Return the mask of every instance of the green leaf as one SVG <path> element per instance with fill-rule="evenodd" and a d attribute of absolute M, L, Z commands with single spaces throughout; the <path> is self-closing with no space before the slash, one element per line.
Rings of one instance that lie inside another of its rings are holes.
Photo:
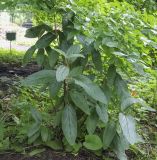
<path fill-rule="evenodd" d="M 43 65 L 45 58 L 44 49 L 39 49 L 37 53 L 36 60 L 38 64 L 39 65 Z"/>
<path fill-rule="evenodd" d="M 0 142 L 3 140 L 5 131 L 5 127 L 2 121 L 0 123 Z"/>
<path fill-rule="evenodd" d="M 62 83 L 58 82 L 55 80 L 54 81 L 54 82 L 49 85 L 49 92 L 51 97 L 54 98 L 58 93 L 62 86 Z"/>
<path fill-rule="evenodd" d="M 116 136 L 114 138 L 112 145 L 112 147 L 114 151 L 117 155 L 117 157 L 121 160 L 127 160 L 127 157 L 125 153 L 126 152 L 124 151 L 129 149 L 129 144 L 125 137 L 120 133 L 119 136 L 117 133 Z"/>
<path fill-rule="evenodd" d="M 31 108 L 31 112 L 32 116 L 33 117 L 35 121 L 40 123 L 42 120 L 42 118 L 40 112 L 35 109 L 36 108 Z"/>
<path fill-rule="evenodd" d="M 116 67 L 114 65 L 110 65 L 107 73 L 107 83 L 109 87 L 112 87 L 115 81 L 116 75 Z"/>
<path fill-rule="evenodd" d="M 103 67 L 102 69 L 102 63 L 101 56 L 100 52 L 94 49 L 95 50 L 92 50 L 91 54 L 92 52 L 92 59 L 96 69 L 99 71 L 102 71 Z"/>
<path fill-rule="evenodd" d="M 130 144 L 132 144 L 132 145 L 138 142 L 142 142 L 142 141 L 141 137 L 137 134 L 135 127 L 135 121 L 133 117 L 131 116 L 127 116 L 121 113 L 119 115 L 119 122 L 122 129 L 124 135 Z"/>
<path fill-rule="evenodd" d="M 62 129 L 66 139 L 70 145 L 74 145 L 75 143 L 75 142 L 77 135 L 77 120 L 76 113 L 72 106 L 70 105 L 66 105 L 63 111 L 62 120 Z"/>
<path fill-rule="evenodd" d="M 25 79 L 21 81 L 21 84 L 25 86 L 29 86 L 38 85 L 42 84 L 53 83 L 54 79 L 56 79 L 55 75 L 55 71 L 51 70 L 42 70 L 40 71 L 35 73 L 29 76 Z"/>
<path fill-rule="evenodd" d="M 68 56 L 76 54 L 79 54 L 81 50 L 80 45 L 73 45 L 67 50 L 67 54 L 66 52 L 67 56 Z"/>
<path fill-rule="evenodd" d="M 141 105 L 142 101 L 142 100 L 138 98 L 128 97 L 125 99 L 124 98 L 121 104 L 121 107 L 122 111 L 123 111 L 129 107 L 130 106 L 136 103 L 140 103 Z"/>
<path fill-rule="evenodd" d="M 47 47 L 46 50 L 48 55 L 48 59 L 49 61 L 50 67 L 54 67 L 54 66 L 56 63 L 59 57 L 59 54 L 54 50 L 49 47 Z"/>
<path fill-rule="evenodd" d="M 29 153 L 29 157 L 30 155 L 31 157 L 41 153 L 45 151 L 45 149 L 36 149 L 32 151 Z"/>
<path fill-rule="evenodd" d="M 69 74 L 70 77 L 76 77 L 80 75 L 80 73 L 81 75 L 83 71 L 83 67 L 81 66 L 77 67 L 76 67 L 71 70 Z"/>
<path fill-rule="evenodd" d="M 94 111 L 92 114 L 87 117 L 86 123 L 86 127 L 89 134 L 93 134 L 95 131 L 98 121 L 98 117 L 96 113 Z"/>
<path fill-rule="evenodd" d="M 63 149 L 62 145 L 63 144 L 59 141 L 53 140 L 55 141 L 50 141 L 46 142 L 46 146 L 50 147 L 51 149 L 58 150 L 62 150 Z"/>
<path fill-rule="evenodd" d="M 120 97 L 122 102 L 125 98 L 126 100 L 126 97 L 130 97 L 130 92 L 129 94 L 128 88 L 126 83 L 118 73 L 116 76 L 115 82 L 115 86 L 116 92 L 119 97 L 119 99 Z"/>
<path fill-rule="evenodd" d="M 28 133 L 28 137 L 31 137 L 32 136 L 40 130 L 40 124 L 38 123 L 34 123 L 30 129 L 29 129 Z"/>
<path fill-rule="evenodd" d="M 30 137 L 28 137 L 28 144 L 31 144 L 35 142 L 40 136 L 40 131 L 38 131 Z"/>
<path fill-rule="evenodd" d="M 103 38 L 102 44 L 107 46 L 108 47 L 112 48 L 117 47 L 118 47 L 118 42 L 114 41 L 111 37 L 105 37 L 107 38 Z"/>
<path fill-rule="evenodd" d="M 75 80 L 75 84 L 79 85 L 80 86 L 84 89 L 87 94 L 97 101 L 101 102 L 105 104 L 109 103 L 107 102 L 107 98 L 104 93 L 97 84 L 93 83 L 91 80 L 86 77 L 82 75 L 80 76 L 76 79 Z"/>
<path fill-rule="evenodd" d="M 109 147 L 113 140 L 116 133 L 116 126 L 114 122 L 110 122 L 106 125 L 103 135 L 103 148 L 106 149 Z"/>
<path fill-rule="evenodd" d="M 98 115 L 100 120 L 106 124 L 108 121 L 108 116 L 107 107 L 103 105 L 99 106 L 97 103 L 96 107 L 96 111 Z"/>
<path fill-rule="evenodd" d="M 30 38 L 35 38 L 39 37 L 46 31 L 51 31 L 52 30 L 51 27 L 47 26 L 49 25 L 43 24 L 41 25 L 40 25 L 33 27 L 29 29 L 27 29 L 25 36 L 25 37 Z"/>
<path fill-rule="evenodd" d="M 26 64 L 31 60 L 34 53 L 36 49 L 36 47 L 35 46 L 31 46 L 26 52 L 23 59 L 23 64 L 25 65 Z"/>
<path fill-rule="evenodd" d="M 35 45 L 37 49 L 38 47 L 40 49 L 41 48 L 45 48 L 50 45 L 51 42 L 56 39 L 56 34 L 52 33 L 53 32 L 49 32 L 47 33 L 40 38 L 36 43 Z"/>
<path fill-rule="evenodd" d="M 89 115 L 90 113 L 90 109 L 87 103 L 87 101 L 84 96 L 80 93 L 76 91 L 71 91 L 70 94 L 71 98 L 75 105 L 79 108 L 84 112 Z"/>
<path fill-rule="evenodd" d="M 41 137 L 44 143 L 45 142 L 49 139 L 48 138 L 49 134 L 48 129 L 47 127 L 42 126 L 41 129 Z"/>
<path fill-rule="evenodd" d="M 56 73 L 56 78 L 58 82 L 64 81 L 68 76 L 70 71 L 68 67 L 63 65 L 62 65 L 58 67 Z"/>
<path fill-rule="evenodd" d="M 93 151 L 98 150 L 102 148 L 102 142 L 99 136 L 95 135 L 86 135 L 85 138 L 85 142 L 83 144 L 86 148 L 90 150 L 95 150 Z"/>

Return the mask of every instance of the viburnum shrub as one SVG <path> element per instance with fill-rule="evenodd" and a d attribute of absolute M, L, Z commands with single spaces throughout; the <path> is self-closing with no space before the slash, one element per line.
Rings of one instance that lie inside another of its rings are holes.
<path fill-rule="evenodd" d="M 147 14 L 143 15 L 135 11 L 133 6 L 125 2 L 103 2 L 97 3 L 89 1 L 84 2 L 80 0 L 77 4 L 71 1 L 66 7 L 57 8 L 54 17 L 54 27 L 43 23 L 37 26 L 28 29 L 25 36 L 29 38 L 38 38 L 36 43 L 28 49 L 24 57 L 24 64 L 28 63 L 34 55 L 38 64 L 42 66 L 42 70 L 27 77 L 21 84 L 27 86 L 42 85 L 45 91 L 49 91 L 53 104 L 52 110 L 53 122 L 51 125 L 51 130 L 42 126 L 42 117 L 39 111 L 31 110 L 35 121 L 28 134 L 28 138 L 35 141 L 41 135 L 43 141 L 57 149 L 61 146 L 67 151 L 78 152 L 82 147 L 95 152 L 109 149 L 113 150 L 121 160 L 127 159 L 125 154 L 125 150 L 129 149 L 129 146 L 143 141 L 136 131 L 136 127 L 135 118 L 132 116 L 133 110 L 131 106 L 137 103 L 144 106 L 146 104 L 139 98 L 132 97 L 127 85 L 131 74 L 136 74 L 145 75 L 144 68 L 151 66 L 151 62 L 148 55 L 150 48 L 154 50 L 157 45 L 154 33 L 157 33 L 153 27 L 153 19 L 149 22 L 144 21 Z M 49 143 L 50 139 L 48 134 L 53 134 L 53 143 Z M 58 23 L 56 19 L 62 19 L 62 23 Z M 92 12 L 89 10 L 95 6 Z"/>

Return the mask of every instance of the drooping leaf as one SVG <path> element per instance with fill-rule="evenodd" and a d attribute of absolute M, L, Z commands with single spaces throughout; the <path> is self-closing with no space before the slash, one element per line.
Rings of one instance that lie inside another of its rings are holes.
<path fill-rule="evenodd" d="M 116 126 L 114 122 L 111 122 L 107 123 L 107 124 L 104 131 L 103 136 L 103 148 L 106 149 L 109 147 L 113 140 L 116 133 Z"/>
<path fill-rule="evenodd" d="M 67 54 L 66 52 L 67 56 L 68 56 L 76 54 L 79 54 L 81 50 L 80 45 L 73 45 L 67 50 Z"/>
<path fill-rule="evenodd" d="M 85 142 L 83 144 L 87 149 L 95 151 L 96 150 L 98 150 L 102 148 L 102 142 L 99 136 L 97 135 L 86 135 L 85 138 Z"/>
<path fill-rule="evenodd" d="M 76 91 L 71 91 L 70 94 L 71 98 L 75 105 L 79 108 L 84 112 L 89 115 L 90 113 L 90 109 L 87 103 L 87 101 L 84 96 L 80 93 Z"/>
<path fill-rule="evenodd" d="M 31 60 L 34 53 L 36 49 L 36 47 L 35 46 L 31 46 L 26 52 L 23 59 L 24 66 L 26 64 Z"/>
<path fill-rule="evenodd" d="M 51 83 L 55 80 L 53 79 L 56 79 L 55 75 L 55 71 L 51 70 L 42 70 L 40 71 L 35 73 L 29 76 L 25 79 L 21 81 L 22 85 L 27 86 L 37 85 Z"/>
<path fill-rule="evenodd" d="M 75 78 L 75 83 L 83 88 L 87 94 L 97 101 L 101 102 L 105 104 L 109 103 L 107 101 L 107 99 L 104 93 L 97 84 L 93 83 L 91 80 L 86 77 L 82 75 L 83 76 L 79 76 L 76 80 Z"/>
<path fill-rule="evenodd" d="M 122 111 L 126 109 L 130 106 L 134 104 L 139 103 L 141 104 L 142 102 L 142 100 L 138 98 L 128 97 L 122 101 L 121 106 Z"/>
<path fill-rule="evenodd" d="M 39 49 L 37 53 L 36 59 L 38 64 L 41 65 L 43 65 L 45 58 L 44 49 Z"/>
<path fill-rule="evenodd" d="M 51 42 L 56 39 L 56 34 L 52 33 L 53 32 L 49 32 L 47 33 L 40 38 L 36 43 L 36 45 L 35 43 L 36 48 L 40 49 L 41 48 L 45 48 L 50 45 Z"/>
<path fill-rule="evenodd" d="M 62 65 L 58 67 L 56 73 L 56 78 L 58 82 L 64 81 L 67 77 L 68 76 L 70 71 L 68 67 L 63 65 Z"/>
<path fill-rule="evenodd" d="M 46 50 L 48 54 L 48 58 L 50 66 L 50 67 L 54 67 L 54 66 L 56 63 L 59 57 L 59 54 L 54 50 L 49 47 L 47 47 Z"/>
<path fill-rule="evenodd" d="M 52 98 L 56 96 L 61 88 L 62 84 L 61 82 L 57 82 L 55 79 L 54 82 L 49 85 L 49 91 L 50 95 Z"/>
<path fill-rule="evenodd" d="M 131 116 L 127 116 L 121 113 L 119 115 L 119 122 L 124 135 L 130 144 L 132 144 L 132 145 L 138 142 L 142 142 L 142 141 L 141 137 L 137 134 L 135 126 L 135 121 L 133 117 Z"/>
<path fill-rule="evenodd" d="M 109 87 L 112 87 L 114 83 L 116 76 L 116 67 L 114 65 L 110 65 L 107 73 L 107 83 Z"/>
<path fill-rule="evenodd" d="M 27 29 L 25 36 L 25 37 L 30 38 L 35 38 L 39 37 L 46 31 L 51 31 L 52 30 L 51 27 L 47 26 L 49 25 L 43 24 L 41 25 L 40 25 L 33 27 L 29 29 Z"/>
<path fill-rule="evenodd" d="M 96 113 L 94 111 L 92 114 L 87 117 L 86 123 L 86 127 L 89 134 L 93 134 L 95 131 L 98 121 L 98 117 Z"/>
<path fill-rule="evenodd" d="M 107 107 L 103 105 L 99 106 L 97 103 L 96 107 L 96 111 L 98 115 L 100 120 L 106 124 L 108 121 L 108 116 Z"/>
<path fill-rule="evenodd" d="M 46 142 L 48 139 L 49 134 L 48 129 L 47 127 L 42 126 L 41 129 L 41 137 L 43 142 Z"/>
<path fill-rule="evenodd" d="M 99 71 L 102 71 L 102 63 L 101 56 L 100 52 L 94 49 L 95 50 L 92 50 L 91 54 L 92 52 L 92 59 L 96 69 Z"/>
<path fill-rule="evenodd" d="M 72 106 L 71 105 L 67 105 L 64 109 L 63 111 L 62 118 L 62 128 L 64 135 L 66 139 L 70 145 L 74 145 L 75 143 L 75 142 L 77 135 L 77 120 L 76 113 Z"/>

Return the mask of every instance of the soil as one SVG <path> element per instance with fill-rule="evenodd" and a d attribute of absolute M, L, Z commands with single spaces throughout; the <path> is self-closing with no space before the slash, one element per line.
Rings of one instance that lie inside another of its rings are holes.
<path fill-rule="evenodd" d="M 94 155 L 90 153 L 85 152 L 81 152 L 81 153 L 75 156 L 75 155 L 68 154 L 59 152 L 56 152 L 51 150 L 47 150 L 47 151 L 38 156 L 30 157 L 24 155 L 18 154 L 12 154 L 14 153 L 0 155 L 0 160 L 101 160 L 101 158 L 99 158 Z"/>

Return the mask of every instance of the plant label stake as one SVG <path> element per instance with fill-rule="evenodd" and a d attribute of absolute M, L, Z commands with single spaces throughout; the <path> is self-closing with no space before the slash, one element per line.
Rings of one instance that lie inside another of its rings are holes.
<path fill-rule="evenodd" d="M 7 32 L 6 34 L 6 38 L 9 42 L 10 40 L 10 55 L 12 52 L 12 41 L 16 40 L 16 32 Z"/>

